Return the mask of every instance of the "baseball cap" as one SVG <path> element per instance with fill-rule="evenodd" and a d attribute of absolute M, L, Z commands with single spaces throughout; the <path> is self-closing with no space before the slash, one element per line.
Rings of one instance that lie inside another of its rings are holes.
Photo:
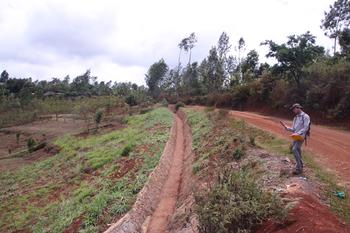
<path fill-rule="evenodd" d="M 303 107 L 298 103 L 293 104 L 290 108 L 290 110 L 295 109 L 293 108 L 298 108 L 303 109 Z"/>

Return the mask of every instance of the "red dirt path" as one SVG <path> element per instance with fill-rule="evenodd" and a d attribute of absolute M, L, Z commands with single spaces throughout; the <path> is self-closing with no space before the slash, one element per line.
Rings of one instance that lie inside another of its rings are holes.
<path fill-rule="evenodd" d="M 311 137 L 308 141 L 307 146 L 303 146 L 304 149 L 313 152 L 314 159 L 321 164 L 324 168 L 329 169 L 335 172 L 346 185 L 350 185 L 350 132 L 328 128 L 320 125 L 311 125 Z M 254 125 L 257 127 L 281 137 L 286 139 L 290 139 L 289 132 L 286 132 L 282 127 L 279 122 L 282 119 L 271 117 L 249 112 L 230 111 L 230 114 L 236 117 L 241 118 Z M 283 121 L 291 125 L 292 121 Z"/>

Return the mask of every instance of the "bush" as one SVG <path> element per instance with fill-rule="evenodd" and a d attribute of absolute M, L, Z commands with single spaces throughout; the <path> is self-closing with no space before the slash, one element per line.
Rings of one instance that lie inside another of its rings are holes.
<path fill-rule="evenodd" d="M 134 95 L 130 95 L 125 98 L 125 102 L 130 106 L 136 106 L 137 104 L 137 103 L 136 99 Z"/>
<path fill-rule="evenodd" d="M 96 127 L 97 129 L 102 120 L 103 114 L 103 110 L 99 109 L 95 114 L 95 118 L 94 118 L 96 125 Z"/>
<path fill-rule="evenodd" d="M 168 107 L 168 102 L 166 98 L 163 98 L 163 99 L 161 103 L 162 106 L 164 107 Z"/>
<path fill-rule="evenodd" d="M 131 144 L 127 144 L 129 145 L 126 145 L 123 149 L 121 153 L 121 156 L 126 157 L 127 155 L 128 157 L 133 148 L 133 145 Z"/>
<path fill-rule="evenodd" d="M 27 141 L 27 147 L 29 152 L 32 153 L 34 150 L 36 143 L 36 142 L 31 136 Z"/>
<path fill-rule="evenodd" d="M 269 218 L 273 218 L 277 220 L 281 220 L 286 216 L 286 212 L 282 205 L 282 201 L 277 196 L 265 191 L 258 187 L 254 178 L 248 172 L 238 171 L 233 172 L 226 170 L 220 174 L 217 182 L 213 189 L 201 195 L 195 195 L 196 205 L 195 210 L 199 219 L 199 232 L 207 233 L 218 232 L 216 233 L 235 232 L 251 232 L 257 226 L 261 224 Z"/>
<path fill-rule="evenodd" d="M 176 112 L 180 107 L 182 107 L 186 106 L 183 104 L 185 103 L 179 102 L 177 103 L 176 103 L 175 108 Z"/>
<path fill-rule="evenodd" d="M 245 154 L 245 150 L 243 146 L 238 146 L 233 153 L 233 158 L 236 160 L 240 160 Z"/>

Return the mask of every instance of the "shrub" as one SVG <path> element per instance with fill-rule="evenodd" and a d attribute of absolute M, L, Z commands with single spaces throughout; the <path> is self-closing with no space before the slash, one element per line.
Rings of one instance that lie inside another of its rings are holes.
<path fill-rule="evenodd" d="M 250 143 L 252 146 L 256 146 L 255 137 L 254 135 L 250 135 L 249 138 Z"/>
<path fill-rule="evenodd" d="M 19 132 L 17 132 L 16 135 L 16 143 L 19 144 L 20 138 L 21 133 Z"/>
<path fill-rule="evenodd" d="M 121 156 L 126 157 L 127 155 L 128 157 L 133 148 L 133 145 L 131 144 L 127 144 L 129 145 L 126 145 L 123 149 L 121 153 Z"/>
<path fill-rule="evenodd" d="M 199 195 L 195 195 L 196 205 L 195 210 L 199 219 L 199 232 L 207 233 L 218 232 L 216 233 L 233 232 L 250 232 L 258 225 L 269 218 L 273 218 L 278 220 L 282 220 L 286 216 L 286 212 L 282 205 L 282 201 L 276 196 L 268 192 L 263 191 L 256 183 L 255 179 L 248 172 L 238 171 L 233 172 L 226 170 L 220 174 L 216 184 L 212 190 Z"/>
<path fill-rule="evenodd" d="M 36 144 L 36 142 L 31 136 L 27 141 L 27 146 L 28 150 L 30 153 L 33 152 Z"/>
<path fill-rule="evenodd" d="M 125 102 L 130 106 L 136 106 L 137 104 L 137 103 L 136 99 L 134 95 L 130 95 L 125 98 Z"/>
<path fill-rule="evenodd" d="M 182 107 L 186 106 L 183 104 L 185 103 L 179 102 L 177 103 L 176 103 L 175 108 L 176 112 L 180 107 Z"/>
<path fill-rule="evenodd" d="M 168 107 L 168 102 L 166 98 L 163 98 L 163 99 L 161 103 L 162 106 L 164 107 Z"/>
<path fill-rule="evenodd" d="M 236 160 L 240 160 L 245 154 L 245 150 L 243 146 L 238 146 L 233 153 L 233 158 Z"/>
<path fill-rule="evenodd" d="M 98 127 L 102 120 L 103 114 L 103 110 L 99 109 L 95 114 L 95 115 L 94 119 L 96 124 L 96 128 L 98 129 Z"/>

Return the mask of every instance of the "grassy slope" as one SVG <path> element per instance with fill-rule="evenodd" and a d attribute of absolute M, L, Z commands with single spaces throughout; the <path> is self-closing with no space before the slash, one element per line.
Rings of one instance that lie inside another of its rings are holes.
<path fill-rule="evenodd" d="M 130 117 L 126 128 L 108 134 L 93 136 L 83 139 L 70 136 L 66 136 L 57 140 L 56 144 L 62 148 L 61 152 L 55 156 L 33 165 L 27 166 L 17 172 L 8 172 L 0 174 L 0 197 L 1 201 L 0 208 L 0 232 L 6 232 L 24 229 L 28 231 L 41 232 L 62 232 L 74 222 L 79 226 L 81 232 L 94 232 L 104 230 L 107 223 L 113 222 L 113 216 L 119 216 L 129 210 L 138 192 L 143 186 L 149 174 L 157 164 L 168 137 L 172 121 L 172 115 L 166 108 L 160 108 L 144 114 Z M 123 171 L 125 164 L 131 164 L 132 172 Z M 123 158 L 122 154 L 129 154 Z"/>
<path fill-rule="evenodd" d="M 201 190 L 200 188 L 196 191 L 196 206 L 195 211 L 199 219 L 201 232 L 249 232 L 260 222 L 270 217 L 281 219 L 287 214 L 281 206 L 280 199 L 268 192 L 262 190 L 258 183 L 259 176 L 258 172 L 264 167 L 258 168 L 259 165 L 251 161 L 245 151 L 253 142 L 249 135 L 239 129 L 243 126 L 242 122 L 237 123 L 228 117 L 227 111 L 221 111 L 218 113 L 211 111 L 204 112 L 185 109 L 189 123 L 192 127 L 193 139 L 193 146 L 195 154 L 194 172 L 201 181 L 199 182 L 210 182 L 210 190 Z M 231 164 L 240 164 L 238 168 L 232 169 Z M 212 184 L 214 174 L 215 180 L 215 184 Z"/>

